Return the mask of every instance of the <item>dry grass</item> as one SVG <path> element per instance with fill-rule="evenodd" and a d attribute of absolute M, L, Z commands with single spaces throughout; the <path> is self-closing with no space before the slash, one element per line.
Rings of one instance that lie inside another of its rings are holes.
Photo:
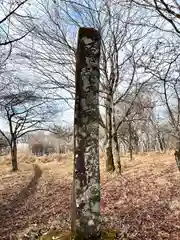
<path fill-rule="evenodd" d="M 132 162 L 129 162 L 128 156 L 122 157 L 123 175 L 109 174 L 105 173 L 105 160 L 103 156 L 101 158 L 101 178 L 102 198 L 101 205 L 103 225 L 109 228 L 116 228 L 120 230 L 122 234 L 120 239 L 136 239 L 140 240 L 157 239 L 171 239 L 173 240 L 180 239 L 180 225 L 179 221 L 180 215 L 180 195 L 179 191 L 180 181 L 180 175 L 176 167 L 175 161 L 172 153 L 166 154 L 151 153 L 141 156 L 136 156 Z M 53 228 L 68 229 L 70 226 L 70 205 L 71 193 L 72 171 L 72 156 L 60 156 L 56 154 L 45 158 L 37 158 L 30 156 L 19 156 L 19 172 L 15 173 L 10 172 L 11 166 L 7 157 L 1 161 L 0 170 L 0 239 L 14 239 L 10 237 L 16 236 L 20 239 L 20 235 L 30 229 L 30 227 L 39 229 L 43 232 Z"/>

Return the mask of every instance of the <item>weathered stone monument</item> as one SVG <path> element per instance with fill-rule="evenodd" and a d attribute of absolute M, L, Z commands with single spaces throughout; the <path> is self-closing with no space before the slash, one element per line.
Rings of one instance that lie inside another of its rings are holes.
<path fill-rule="evenodd" d="M 78 43 L 76 57 L 76 87 L 75 108 L 74 131 L 74 174 L 73 189 L 72 232 L 75 236 L 74 239 L 97 239 L 100 234 L 100 182 L 99 159 L 99 83 L 99 79 L 100 75 L 99 70 L 100 48 L 100 35 L 97 30 L 90 28 L 80 28 L 79 30 Z"/>

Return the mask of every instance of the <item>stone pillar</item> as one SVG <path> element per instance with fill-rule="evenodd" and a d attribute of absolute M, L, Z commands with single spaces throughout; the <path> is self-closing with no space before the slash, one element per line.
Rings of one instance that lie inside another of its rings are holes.
<path fill-rule="evenodd" d="M 74 131 L 74 169 L 73 192 L 72 226 L 72 232 L 76 238 L 73 239 L 96 239 L 100 233 L 100 181 L 99 158 L 99 81 L 100 75 L 99 70 L 100 48 L 100 35 L 97 30 L 90 28 L 80 28 L 79 30 L 78 43 L 76 57 L 76 85 L 75 108 Z"/>

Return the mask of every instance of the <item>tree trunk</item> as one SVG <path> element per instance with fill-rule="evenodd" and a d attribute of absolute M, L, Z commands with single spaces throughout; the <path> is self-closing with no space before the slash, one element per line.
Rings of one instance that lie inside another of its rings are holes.
<path fill-rule="evenodd" d="M 136 134 L 134 138 L 135 146 L 135 154 L 138 154 L 139 152 L 139 138 L 137 133 L 134 134 Z"/>
<path fill-rule="evenodd" d="M 162 143 L 163 147 L 163 151 L 165 154 L 167 149 L 166 148 L 166 143 L 163 135 L 162 138 Z"/>
<path fill-rule="evenodd" d="M 114 161 L 113 156 L 112 139 L 113 141 L 112 134 L 112 98 L 111 94 L 108 94 L 106 101 L 106 127 L 107 131 L 106 134 L 106 171 L 111 172 L 113 172 L 115 169 Z"/>
<path fill-rule="evenodd" d="M 180 171 L 180 141 L 179 141 L 176 146 L 176 148 L 175 153 L 174 153 L 177 166 L 179 171 Z"/>
<path fill-rule="evenodd" d="M 150 137 L 148 133 L 146 133 L 146 138 L 147 136 L 146 143 L 146 152 L 149 152 L 150 150 Z"/>
<path fill-rule="evenodd" d="M 115 162 L 117 167 L 116 168 L 118 173 L 121 174 L 121 167 L 120 154 L 119 154 L 120 152 L 118 140 L 116 128 L 116 124 L 115 111 L 115 107 L 113 110 L 113 132 L 114 148 L 114 156 Z"/>
<path fill-rule="evenodd" d="M 12 140 L 11 149 L 11 157 L 12 167 L 12 171 L 17 171 L 18 170 L 17 159 L 17 146 L 16 139 L 14 139 Z"/>
<path fill-rule="evenodd" d="M 129 121 L 129 147 L 130 161 L 134 160 L 133 159 L 133 155 L 132 142 L 132 132 L 131 121 Z"/>
<path fill-rule="evenodd" d="M 162 138 L 159 131 L 157 134 L 160 150 L 162 152 L 166 151 L 165 150 L 165 143 L 163 137 Z"/>
<path fill-rule="evenodd" d="M 79 32 L 77 53 L 76 58 L 76 85 L 75 108 L 74 131 L 74 169 L 73 192 L 72 227 L 72 233 L 75 239 L 98 239 L 100 235 L 100 181 L 99 158 L 99 74 L 100 42 L 100 35 L 95 29 L 87 28 L 80 28 Z"/>

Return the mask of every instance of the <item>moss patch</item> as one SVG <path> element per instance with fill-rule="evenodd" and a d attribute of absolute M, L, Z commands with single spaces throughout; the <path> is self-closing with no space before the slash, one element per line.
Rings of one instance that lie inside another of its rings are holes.
<path fill-rule="evenodd" d="M 112 240 L 116 239 L 119 232 L 117 230 L 113 229 L 106 229 L 102 230 L 101 234 L 101 238 L 104 240 Z"/>
<path fill-rule="evenodd" d="M 71 236 L 71 232 L 67 231 L 69 232 L 62 232 L 57 230 L 53 230 L 55 231 L 52 231 L 42 236 L 41 236 L 39 240 L 71 240 L 75 238 Z M 99 239 L 104 240 L 113 240 L 117 239 L 117 237 L 118 231 L 114 229 L 102 229 L 101 233 L 101 237 L 99 237 Z M 79 240 L 84 240 L 82 236 L 81 237 L 80 235 Z M 77 237 L 76 239 L 78 239 Z"/>
<path fill-rule="evenodd" d="M 42 236 L 41 236 L 39 240 L 70 240 L 71 238 L 71 232 L 64 232 L 56 230 L 52 230 L 54 231 L 51 231 L 48 233 Z"/>

